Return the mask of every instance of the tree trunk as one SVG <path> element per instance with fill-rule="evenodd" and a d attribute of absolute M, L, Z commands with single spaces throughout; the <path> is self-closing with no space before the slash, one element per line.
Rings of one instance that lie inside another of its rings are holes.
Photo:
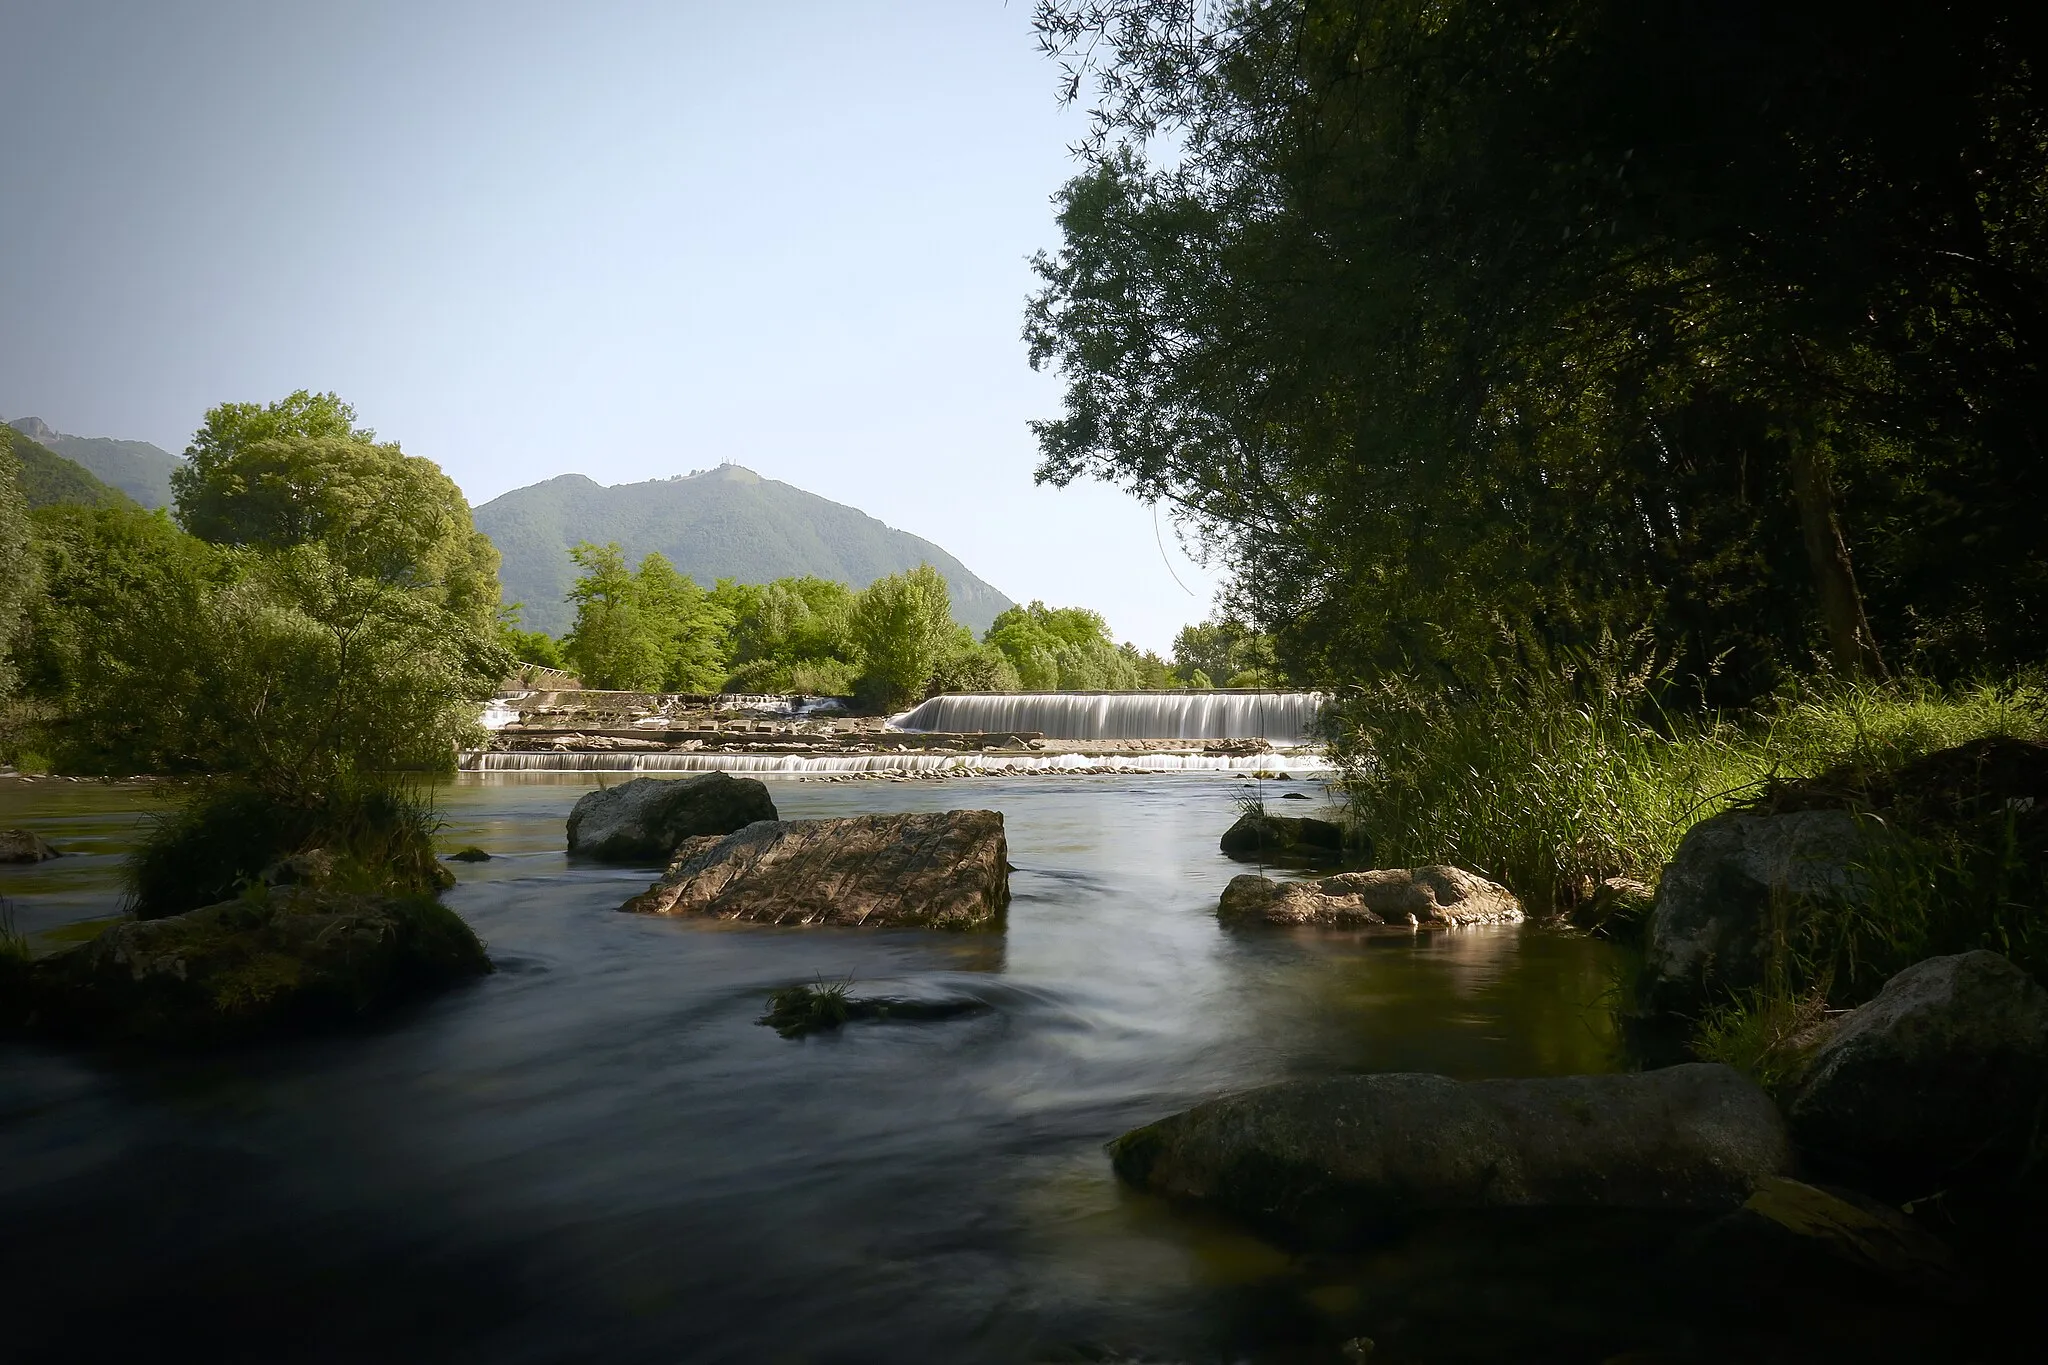
<path fill-rule="evenodd" d="M 1795 430 L 1788 433 L 1794 489 L 1801 516 L 1805 546 L 1835 664 L 1848 676 L 1881 678 L 1886 675 L 1855 579 L 1850 554 L 1836 513 L 1835 496 L 1822 445 L 1809 434 Z"/>

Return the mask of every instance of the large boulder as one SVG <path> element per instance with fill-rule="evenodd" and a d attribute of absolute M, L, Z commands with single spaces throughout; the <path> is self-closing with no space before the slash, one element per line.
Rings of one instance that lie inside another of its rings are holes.
<path fill-rule="evenodd" d="M 605 862 L 660 865 L 669 861 L 684 840 L 694 836 L 727 834 L 757 821 L 775 821 L 779 816 L 764 784 L 755 779 L 735 778 L 723 772 L 710 772 L 683 779 L 642 778 L 588 793 L 577 801 L 567 822 L 569 855 Z"/>
<path fill-rule="evenodd" d="M 0 863 L 36 863 L 60 856 L 59 851 L 31 830 L 17 828 L 0 830 Z"/>
<path fill-rule="evenodd" d="M 1805 903 L 1859 900 L 1866 894 L 1866 879 L 1856 867 L 1867 854 L 1867 833 L 1850 812 L 1838 809 L 1803 809 L 1778 814 L 1730 810 L 1695 825 L 1685 835 L 1660 880 L 1649 920 L 1637 1003 L 1645 1015 L 1691 1014 L 1763 982 L 1775 922 Z"/>
<path fill-rule="evenodd" d="M 166 1046 L 233 1041 L 297 1026 L 357 1018 L 394 1002 L 492 970 L 482 944 L 460 917 L 430 897 L 356 895 L 301 886 L 269 891 L 174 916 L 116 923 L 91 941 L 34 962 L 27 977 L 28 1028 L 57 1036 Z"/>
<path fill-rule="evenodd" d="M 1282 882 L 1250 874 L 1234 877 L 1221 896 L 1218 914 L 1225 923 L 1346 927 L 1385 925 L 1447 927 L 1520 922 L 1524 916 L 1518 901 L 1506 888 L 1453 866 L 1432 866 L 1413 869 L 1389 869 L 1344 873 L 1312 881 Z"/>
<path fill-rule="evenodd" d="M 1334 859 L 1342 856 L 1345 846 L 1345 831 L 1339 824 L 1315 818 L 1275 816 L 1254 810 L 1245 812 L 1221 837 L 1220 848 L 1224 854 L 1237 859 L 1296 859 L 1314 861 Z"/>
<path fill-rule="evenodd" d="M 1612 1075 L 1462 1082 L 1431 1074 L 1385 1074 L 1286 1082 L 1208 1103 L 1126 1134 L 1109 1144 L 1114 1167 L 1121 1178 L 1147 1191 L 1213 1206 L 1287 1242 L 1321 1247 L 1365 1242 L 1421 1213 L 1485 1209 L 1729 1210 L 1740 1206 L 1761 1180 L 1790 1172 L 1793 1152 L 1776 1105 L 1752 1082 L 1725 1065 L 1689 1064 L 1656 1071 Z"/>
<path fill-rule="evenodd" d="M 1790 1084 L 1787 1112 L 1795 1139 L 1813 1164 L 1849 1180 L 1903 1195 L 1921 1195 L 1958 1182 L 2008 1181 L 2038 1155 L 2048 1154 L 2048 990 L 1996 952 L 1980 950 L 1925 960 L 1891 978 L 1874 998 L 1836 1020 Z"/>
<path fill-rule="evenodd" d="M 697 838 L 685 844 L 661 881 L 620 909 L 657 915 L 698 915 L 758 924 L 923 927 L 974 929 L 997 926 L 1009 900 L 1007 849 L 1002 815 L 996 811 L 959 810 L 942 812 L 757 823 L 722 838 Z"/>

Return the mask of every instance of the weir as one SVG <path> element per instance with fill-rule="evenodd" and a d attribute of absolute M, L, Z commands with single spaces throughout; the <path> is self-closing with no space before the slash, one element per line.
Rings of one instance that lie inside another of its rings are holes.
<path fill-rule="evenodd" d="M 1280 772 L 1312 774 L 1327 772 L 1330 766 L 1322 757 L 1276 754 L 1241 756 L 1163 754 L 1090 755 L 1067 754 L 1041 755 L 909 753 L 823 756 L 716 753 L 580 752 L 472 752 L 461 755 L 460 769 L 469 772 L 706 772 L 778 774 L 832 774 L 936 772 L 989 775 L 1059 772 Z"/>
<path fill-rule="evenodd" d="M 1261 739 L 1276 745 L 1298 746 L 1310 742 L 1327 694 L 1305 691 L 1163 691 L 953 694 L 935 697 L 890 720 L 890 728 L 918 732 L 1038 733 L 1051 740 L 1143 740 Z"/>

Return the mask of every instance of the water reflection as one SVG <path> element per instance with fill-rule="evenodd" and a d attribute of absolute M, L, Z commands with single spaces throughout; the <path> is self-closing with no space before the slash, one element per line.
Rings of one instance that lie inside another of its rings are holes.
<path fill-rule="evenodd" d="M 1535 932 L 1385 933 L 1223 932 L 1212 911 L 1235 866 L 1214 849 L 1234 814 L 1231 783 L 1177 776 L 907 784 L 772 784 L 789 817 L 970 806 L 1003 810 L 1017 874 L 1003 934 L 739 928 L 617 914 L 652 871 L 571 866 L 562 853 L 562 819 L 590 778 L 549 774 L 538 779 L 463 779 L 440 792 L 447 848 L 479 844 L 493 860 L 461 866 L 449 902 L 478 928 L 502 968 L 495 976 L 358 1034 L 139 1066 L 10 1045 L 0 1050 L 0 1220 L 11 1230 L 0 1266 L 29 1355 L 72 1358 L 165 1341 L 229 1359 L 656 1360 L 1033 1360 L 1092 1341 L 1201 1360 L 1283 1350 L 1297 1327 L 1271 1321 L 1273 1285 L 1313 1324 L 1293 1260 L 1229 1228 L 1125 1193 L 1111 1178 L 1099 1145 L 1117 1132 L 1226 1089 L 1335 1070 L 1430 1069 L 1467 1077 L 1597 1069 L 1614 1064 L 1601 995 L 1610 964 L 1602 944 Z M 117 856 L 153 803 L 132 789 L 42 784 L 0 792 L 0 824 L 27 824 L 84 856 L 0 874 L 25 928 L 43 931 L 117 907 Z M 992 1012 L 940 1024 L 866 1024 L 792 1043 L 753 1023 L 774 986 L 851 977 L 863 992 L 981 999 Z"/>

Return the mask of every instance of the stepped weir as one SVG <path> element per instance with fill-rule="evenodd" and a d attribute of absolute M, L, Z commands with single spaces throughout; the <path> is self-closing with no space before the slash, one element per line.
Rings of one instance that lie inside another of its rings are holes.
<path fill-rule="evenodd" d="M 951 694 L 935 697 L 890 720 L 890 729 L 915 732 L 1032 732 L 1053 741 L 1262 739 L 1275 746 L 1297 746 L 1310 742 L 1327 695 L 1308 691 L 1173 691 Z"/>
<path fill-rule="evenodd" d="M 1248 691 L 953 694 L 935 697 L 894 718 L 854 715 L 842 700 L 770 696 L 653 694 L 570 690 L 504 693 L 479 718 L 491 735 L 483 747 L 461 755 L 460 767 L 469 772 L 705 772 L 915 777 L 1089 773 L 1322 773 L 1329 762 L 1312 740 L 1326 696 L 1312 692 Z"/>

